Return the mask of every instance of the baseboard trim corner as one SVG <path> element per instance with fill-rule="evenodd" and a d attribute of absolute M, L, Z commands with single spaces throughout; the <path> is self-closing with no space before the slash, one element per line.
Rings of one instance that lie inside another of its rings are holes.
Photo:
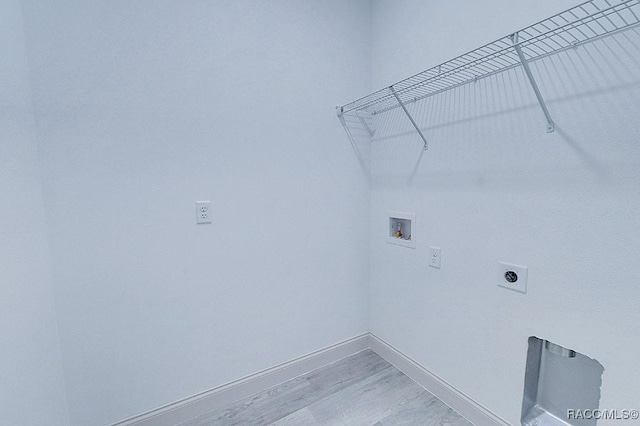
<path fill-rule="evenodd" d="M 511 426 L 508 422 L 439 377 L 379 337 L 371 333 L 365 333 L 360 335 L 286 362 L 183 399 L 111 424 L 110 426 L 174 426 L 228 405 L 241 399 L 342 359 L 366 349 L 370 349 L 415 381 L 476 426 Z"/>
<path fill-rule="evenodd" d="M 111 424 L 110 426 L 174 426 L 199 416 L 223 407 L 248 396 L 304 374 L 308 372 L 344 358 L 369 348 L 369 333 L 365 333 L 272 367 L 183 399 Z"/>
<path fill-rule="evenodd" d="M 472 423 L 477 426 L 512 426 L 508 422 L 439 377 L 397 349 L 374 334 L 369 333 L 369 348 L 408 376 Z"/>

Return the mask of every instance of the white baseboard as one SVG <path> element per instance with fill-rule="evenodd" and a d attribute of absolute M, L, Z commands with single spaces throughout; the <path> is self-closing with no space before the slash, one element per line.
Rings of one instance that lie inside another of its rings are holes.
<path fill-rule="evenodd" d="M 369 333 L 369 346 L 372 350 L 412 379 L 476 426 L 511 426 L 508 422 L 489 410 L 413 360 L 389 344 L 373 334 Z"/>
<path fill-rule="evenodd" d="M 115 423 L 110 426 L 174 426 L 191 419 L 230 404 L 236 401 L 304 374 L 308 372 L 369 348 L 369 332 L 355 337 L 259 372 L 155 409 Z"/>
<path fill-rule="evenodd" d="M 228 405 L 236 401 L 294 378 L 369 348 L 393 365 L 476 426 L 510 426 L 509 423 L 428 370 L 380 338 L 370 333 L 366 333 L 273 367 L 186 398 L 115 423 L 110 426 L 173 426 Z"/>

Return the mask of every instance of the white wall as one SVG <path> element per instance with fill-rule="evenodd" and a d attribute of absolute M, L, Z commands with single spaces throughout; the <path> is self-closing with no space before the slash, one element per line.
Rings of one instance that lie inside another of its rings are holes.
<path fill-rule="evenodd" d="M 44 209 L 34 134 L 34 129 L 20 1 L 7 0 L 0 3 L 0 117 L 0 425 L 67 425 L 68 421 L 59 339 L 54 308 L 49 251 L 45 230 Z"/>
<path fill-rule="evenodd" d="M 109 423 L 190 395 L 366 331 L 369 270 L 371 330 L 513 424 L 519 420 L 527 336 L 537 335 L 596 358 L 604 367 L 601 408 L 633 408 L 640 381 L 634 363 L 638 349 L 638 271 L 633 267 L 640 251 L 636 216 L 640 205 L 638 128 L 630 116 L 640 107 L 638 33 L 631 32 L 533 64 L 559 130 L 546 135 L 542 116 L 520 69 L 443 94 L 413 108 L 431 142 L 416 169 L 421 145 L 398 111 L 378 118 L 378 137 L 389 137 L 373 144 L 371 201 L 362 173 L 331 108 L 445 60 L 579 2 L 575 1 L 459 1 L 454 5 L 413 0 L 337 1 L 96 2 L 23 0 L 29 79 L 18 1 L 2 2 L 1 190 L 2 290 L 2 356 L 1 420 L 13 424 L 63 424 L 67 423 L 38 169 L 33 132 L 37 133 L 68 397 L 72 425 Z M 416 250 L 384 243 L 389 209 L 417 213 Z M 529 265 L 529 293 L 522 295 L 497 288 L 495 278 L 498 259 Z M 212 199 L 214 224 L 195 226 L 194 200 Z M 426 267 L 427 246 L 442 247 L 442 270 Z"/>
<path fill-rule="evenodd" d="M 378 118 L 378 141 L 373 144 L 372 239 L 371 330 L 474 399 L 515 425 L 519 423 L 528 335 L 536 335 L 595 358 L 605 367 L 600 408 L 635 408 L 640 394 L 640 373 L 636 366 L 640 331 L 640 274 L 636 265 L 640 255 L 638 213 L 640 206 L 640 131 L 634 113 L 640 109 L 640 35 L 636 29 L 532 64 L 557 126 L 557 132 L 546 135 L 543 115 L 521 70 L 504 73 L 438 96 L 412 108 L 431 143 L 413 174 L 421 149 L 421 142 L 398 110 Z M 434 2 L 377 0 L 373 2 L 373 89 L 385 86 L 578 3 L 574 1 L 517 2 L 499 1 Z M 416 250 L 385 244 L 387 211 L 416 212 Z M 497 288 L 497 264 L 500 260 L 529 266 L 528 295 Z M 431 245 L 442 248 L 442 269 L 427 268 L 427 249 Z"/>
<path fill-rule="evenodd" d="M 367 184 L 332 108 L 370 88 L 370 3 L 365 1 L 216 1 L 212 2 L 136 1 L 24 1 L 25 20 L 53 254 L 55 284 L 72 425 L 102 424 L 140 413 L 324 347 L 367 331 L 368 239 L 369 206 Z M 212 200 L 213 225 L 195 225 L 195 200 Z"/>

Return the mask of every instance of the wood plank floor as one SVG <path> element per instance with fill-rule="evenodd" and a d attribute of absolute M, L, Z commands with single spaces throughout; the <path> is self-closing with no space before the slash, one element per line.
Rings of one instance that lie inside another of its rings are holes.
<path fill-rule="evenodd" d="M 294 425 L 386 426 L 405 425 L 434 426 L 471 426 L 473 425 L 371 350 L 366 350 L 236 402 L 228 406 L 183 423 L 179 426 Z"/>

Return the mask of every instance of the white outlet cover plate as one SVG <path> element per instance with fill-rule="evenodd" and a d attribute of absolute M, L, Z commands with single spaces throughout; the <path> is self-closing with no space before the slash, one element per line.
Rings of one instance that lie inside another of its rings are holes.
<path fill-rule="evenodd" d="M 504 262 L 498 262 L 499 266 L 498 286 L 504 288 L 525 294 L 527 293 L 527 289 L 528 267 Z M 511 271 L 517 275 L 516 281 L 510 283 L 506 278 L 506 274 Z"/>
<path fill-rule="evenodd" d="M 196 201 L 196 224 L 208 224 L 212 223 L 211 218 L 211 201 Z"/>
<path fill-rule="evenodd" d="M 441 249 L 437 247 L 430 246 L 429 249 L 429 260 L 428 262 L 429 266 L 435 268 L 440 269 L 441 261 Z"/>

